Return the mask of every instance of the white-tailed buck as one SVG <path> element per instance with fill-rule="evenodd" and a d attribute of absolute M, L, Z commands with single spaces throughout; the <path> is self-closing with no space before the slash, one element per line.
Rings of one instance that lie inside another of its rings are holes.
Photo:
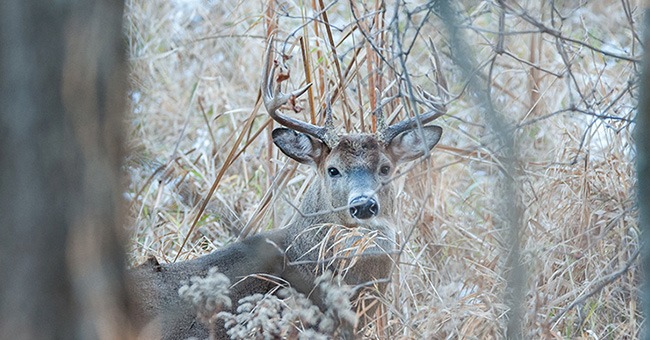
<path fill-rule="evenodd" d="M 443 114 L 443 107 L 434 105 L 436 109 L 389 126 L 380 123 L 378 133 L 354 133 L 338 135 L 334 132 L 331 113 L 328 105 L 326 122 L 323 128 L 283 115 L 278 109 L 305 92 L 309 85 L 288 94 L 280 92 L 280 80 L 275 79 L 275 65 L 271 57 L 272 45 L 269 41 L 263 68 L 261 88 L 264 103 L 269 114 L 276 122 L 284 126 L 273 130 L 273 142 L 289 157 L 313 168 L 317 175 L 305 194 L 299 211 L 288 226 L 270 232 L 252 236 L 213 253 L 190 261 L 161 265 L 154 259 L 132 270 L 134 292 L 140 300 L 139 314 L 143 321 L 157 320 L 164 339 L 182 339 L 192 336 L 207 337 L 208 330 L 197 320 L 194 308 L 179 297 L 178 292 L 181 282 L 193 276 L 205 276 L 209 269 L 215 266 L 232 281 L 231 296 L 234 306 L 240 298 L 257 293 L 268 293 L 275 284 L 254 274 L 279 277 L 310 298 L 321 309 L 323 303 L 313 280 L 325 268 L 344 276 L 346 284 L 384 292 L 393 264 L 392 255 L 396 249 L 395 242 L 394 190 L 391 181 L 396 166 L 401 163 L 414 160 L 428 153 L 439 140 L 442 132 L 441 127 L 424 125 Z M 225 330 L 221 324 L 217 332 L 217 338 L 226 338 Z"/>

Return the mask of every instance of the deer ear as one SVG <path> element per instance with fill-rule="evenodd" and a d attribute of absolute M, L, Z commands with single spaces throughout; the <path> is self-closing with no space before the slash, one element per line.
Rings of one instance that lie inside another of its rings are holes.
<path fill-rule="evenodd" d="M 285 128 L 278 128 L 272 131 L 273 142 L 278 146 L 285 155 L 301 163 L 311 165 L 316 165 L 329 149 L 324 142 L 305 134 L 297 132 L 291 129 Z"/>
<path fill-rule="evenodd" d="M 402 133 L 393 138 L 388 144 L 388 152 L 392 155 L 394 160 L 398 163 L 410 161 L 414 160 L 424 155 L 428 151 L 432 149 L 438 142 L 442 134 L 442 128 L 438 126 L 425 126 L 421 129 L 415 128 Z"/>

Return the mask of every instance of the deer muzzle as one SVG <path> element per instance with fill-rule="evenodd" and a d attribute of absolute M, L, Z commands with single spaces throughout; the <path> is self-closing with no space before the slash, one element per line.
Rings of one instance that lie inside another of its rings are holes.
<path fill-rule="evenodd" d="M 350 215 L 355 218 L 365 220 L 377 216 L 379 213 L 379 204 L 374 198 L 366 196 L 360 196 L 351 200 L 349 204 L 350 208 L 349 209 Z"/>

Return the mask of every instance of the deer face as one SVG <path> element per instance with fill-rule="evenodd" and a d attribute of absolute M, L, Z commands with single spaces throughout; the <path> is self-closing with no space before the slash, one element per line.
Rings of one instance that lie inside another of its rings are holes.
<path fill-rule="evenodd" d="M 390 179 L 397 164 L 415 159 L 423 155 L 437 143 L 441 135 L 442 129 L 436 126 L 426 126 L 421 130 L 413 129 L 402 132 L 386 143 L 373 134 L 351 134 L 341 136 L 337 144 L 331 148 L 324 142 L 317 138 L 286 128 L 279 128 L 273 131 L 273 142 L 288 156 L 301 163 L 313 166 L 318 173 L 320 190 L 319 202 L 310 202 L 317 205 L 318 210 L 336 212 L 339 221 L 327 221 L 331 222 L 339 222 L 349 226 L 372 223 L 373 218 L 390 217 L 393 213 L 393 191 Z"/>

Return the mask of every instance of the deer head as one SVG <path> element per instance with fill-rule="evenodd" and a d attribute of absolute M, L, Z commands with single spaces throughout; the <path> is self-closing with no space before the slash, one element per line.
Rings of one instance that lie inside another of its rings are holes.
<path fill-rule="evenodd" d="M 264 104 L 270 116 L 284 127 L 276 128 L 272 134 L 273 140 L 283 153 L 300 163 L 312 166 L 318 172 L 318 179 L 310 188 L 301 206 L 302 214 L 322 213 L 321 218 L 315 218 L 316 222 L 327 223 L 336 223 L 348 226 L 362 225 L 372 225 L 373 220 L 392 217 L 393 211 L 393 191 L 390 181 L 395 169 L 398 164 L 416 159 L 428 153 L 438 142 L 442 133 L 442 128 L 438 126 L 423 126 L 444 113 L 444 107 L 437 106 L 431 111 L 417 117 L 411 118 L 390 126 L 380 125 L 380 131 L 374 134 L 360 133 L 337 135 L 333 129 L 331 109 L 327 107 L 325 125 L 321 127 L 291 118 L 279 112 L 281 106 L 303 94 L 311 84 L 287 94 L 281 92 L 279 82 L 274 79 L 276 64 L 272 65 L 271 51 L 272 37 L 267 48 L 261 85 Z"/>

